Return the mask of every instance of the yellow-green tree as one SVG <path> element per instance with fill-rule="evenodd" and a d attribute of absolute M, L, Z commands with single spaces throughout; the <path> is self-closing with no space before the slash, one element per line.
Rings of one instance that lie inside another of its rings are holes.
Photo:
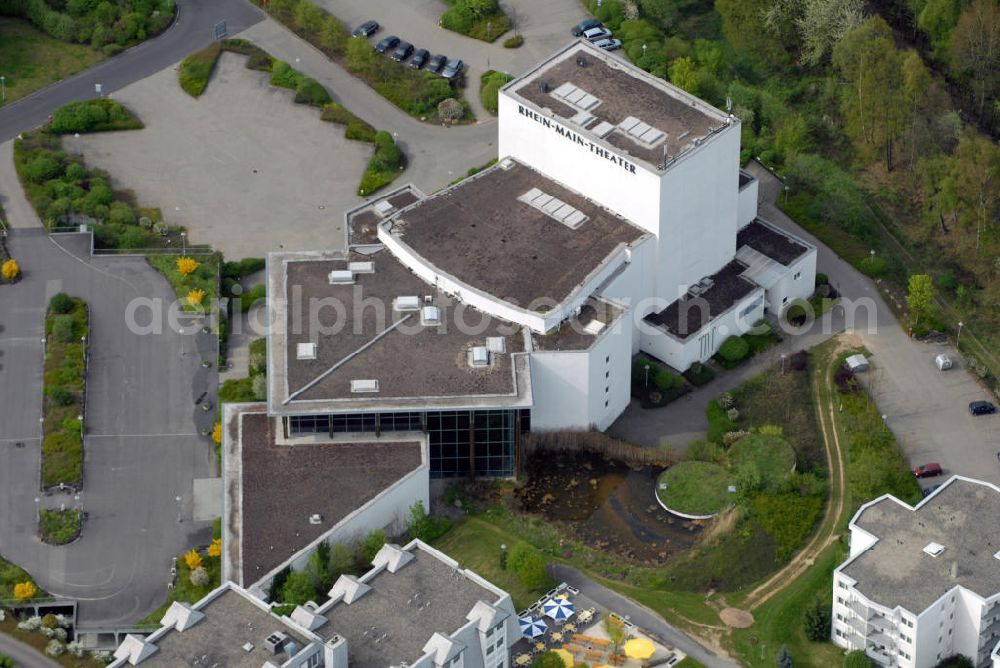
<path fill-rule="evenodd" d="M 26 582 L 16 583 L 13 590 L 15 598 L 24 600 L 33 598 L 37 593 L 37 587 L 30 581 L 24 581 Z"/>
<path fill-rule="evenodd" d="M 194 570 L 202 565 L 202 558 L 196 549 L 192 549 L 183 556 L 186 564 L 190 570 Z"/>
<path fill-rule="evenodd" d="M 909 277 L 908 288 L 907 303 L 913 318 L 913 324 L 917 324 L 921 315 L 927 313 L 933 301 L 933 287 L 931 277 L 926 274 L 916 274 Z"/>
<path fill-rule="evenodd" d="M 222 440 L 222 427 L 221 422 L 216 422 L 213 429 L 212 435 L 212 439 L 215 444 L 221 444 Z"/>
<path fill-rule="evenodd" d="M 215 538 L 212 542 L 207 549 L 208 556 L 213 557 L 220 557 L 222 553 L 222 546 L 220 538 Z"/>
<path fill-rule="evenodd" d="M 6 280 L 11 281 L 15 279 L 19 276 L 20 272 L 19 266 L 16 260 L 12 259 L 9 259 L 4 262 L 0 268 L 0 275 Z"/>
<path fill-rule="evenodd" d="M 188 276 L 198 269 L 200 263 L 189 257 L 181 257 L 177 259 L 176 264 L 177 269 L 183 276 Z"/>
<path fill-rule="evenodd" d="M 196 288 L 189 291 L 186 297 L 189 304 L 193 306 L 197 306 L 201 304 L 203 300 L 205 295 L 205 291 L 201 289 Z"/>

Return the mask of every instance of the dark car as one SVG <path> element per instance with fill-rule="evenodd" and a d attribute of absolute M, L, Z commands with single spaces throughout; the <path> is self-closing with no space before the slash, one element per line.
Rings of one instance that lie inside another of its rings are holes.
<path fill-rule="evenodd" d="M 596 19 L 591 18 L 584 21 L 572 28 L 571 32 L 573 36 L 578 37 L 582 36 L 585 31 L 602 25 L 602 22 Z"/>
<path fill-rule="evenodd" d="M 986 401 L 974 401 L 969 404 L 970 413 L 975 416 L 992 414 L 997 412 L 997 408 L 993 403 Z"/>
<path fill-rule="evenodd" d="M 422 68 L 427 62 L 430 55 L 428 50 L 422 48 L 416 50 L 412 58 L 409 63 L 409 67 L 416 69 Z"/>
<path fill-rule="evenodd" d="M 351 34 L 355 37 L 362 37 L 367 38 L 379 30 L 379 23 L 373 20 L 368 20 L 353 30 Z"/>
<path fill-rule="evenodd" d="M 448 61 L 448 57 L 442 54 L 438 54 L 431 57 L 428 61 L 426 69 L 427 69 L 433 72 L 439 72 L 445 65 Z"/>
<path fill-rule="evenodd" d="M 943 483 L 941 484 L 936 484 L 928 487 L 922 490 L 923 497 L 929 496 L 939 489 Z"/>
<path fill-rule="evenodd" d="M 441 72 L 441 75 L 445 78 L 450 80 L 458 77 L 464 69 L 464 62 L 460 59 L 455 59 L 448 62 L 447 64 Z"/>
<path fill-rule="evenodd" d="M 406 60 L 414 50 L 413 44 L 405 41 L 401 41 L 390 56 L 392 60 L 399 62 Z"/>
<path fill-rule="evenodd" d="M 918 478 L 927 478 L 942 475 L 943 470 L 939 463 L 929 463 L 917 467 L 913 469 L 914 475 Z"/>
<path fill-rule="evenodd" d="M 376 44 L 375 49 L 378 53 L 384 53 L 391 49 L 395 48 L 400 42 L 400 38 L 396 36 L 386 36 Z"/>

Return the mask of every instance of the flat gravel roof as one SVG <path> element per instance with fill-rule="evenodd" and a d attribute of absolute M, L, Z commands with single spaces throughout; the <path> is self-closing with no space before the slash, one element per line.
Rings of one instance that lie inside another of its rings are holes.
<path fill-rule="evenodd" d="M 738 231 L 736 247 L 748 246 L 785 266 L 789 265 L 807 252 L 807 248 L 788 236 L 758 221 L 754 220 Z"/>

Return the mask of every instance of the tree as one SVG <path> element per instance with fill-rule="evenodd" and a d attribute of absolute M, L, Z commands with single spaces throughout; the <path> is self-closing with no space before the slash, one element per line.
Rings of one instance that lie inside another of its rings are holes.
<path fill-rule="evenodd" d="M 202 558 L 196 549 L 192 549 L 184 555 L 185 562 L 188 568 L 193 571 L 202 565 Z"/>
<path fill-rule="evenodd" d="M 384 530 L 374 530 L 367 535 L 359 545 L 359 555 L 362 562 L 366 565 L 370 564 L 378 552 L 387 543 L 387 536 Z"/>
<path fill-rule="evenodd" d="M 439 117 L 445 121 L 456 121 L 462 118 L 464 114 L 464 109 L 460 102 L 454 98 L 448 98 L 443 100 L 439 103 L 437 108 Z"/>
<path fill-rule="evenodd" d="M 177 259 L 176 264 L 177 269 L 183 276 L 188 276 L 198 269 L 200 263 L 189 257 L 181 257 Z"/>
<path fill-rule="evenodd" d="M 13 591 L 15 598 L 24 600 L 25 599 L 30 599 L 35 597 L 38 591 L 36 586 L 30 581 L 23 582 L 17 583 L 14 586 Z"/>
<path fill-rule="evenodd" d="M 328 563 L 328 570 L 331 582 L 335 582 L 342 574 L 349 574 L 353 572 L 355 568 L 355 556 L 349 546 L 343 543 L 337 543 L 332 546 L 330 551 Z"/>
<path fill-rule="evenodd" d="M 194 288 L 188 292 L 186 298 L 189 304 L 193 306 L 197 306 L 201 304 L 205 296 L 205 291 L 199 288 Z"/>
<path fill-rule="evenodd" d="M 934 296 L 932 278 L 926 274 L 916 274 L 909 277 L 908 286 L 907 303 L 913 318 L 914 324 L 917 324 L 921 315 L 925 315 L 928 311 L 933 301 Z"/>
<path fill-rule="evenodd" d="M 513 546 L 508 557 L 507 565 L 509 570 L 515 574 L 524 586 L 530 589 L 543 589 L 549 580 L 545 565 L 545 560 L 535 549 L 525 542 L 519 542 Z"/>
<path fill-rule="evenodd" d="M 309 575 L 303 572 L 292 571 L 288 576 L 282 588 L 282 602 L 294 605 L 301 605 L 316 598 L 316 592 Z"/>
<path fill-rule="evenodd" d="M 531 664 L 531 668 L 565 668 L 565 664 L 562 658 L 555 651 L 549 650 L 537 655 Z"/>
<path fill-rule="evenodd" d="M 313 588 L 317 596 L 321 596 L 329 590 L 332 584 L 330 578 L 328 569 L 329 555 L 329 547 L 325 542 L 321 542 L 310 556 L 305 567 L 304 572 L 308 577 Z"/>
<path fill-rule="evenodd" d="M 1000 9 L 995 0 L 974 0 L 962 13 L 951 35 L 950 42 L 951 66 L 956 74 L 968 77 L 972 86 L 976 92 L 976 105 L 980 118 L 983 114 L 987 97 L 994 93 L 1000 80 Z"/>
<path fill-rule="evenodd" d="M 321 29 L 323 25 L 326 13 L 319 7 L 308 0 L 301 0 L 294 10 L 294 19 L 297 26 L 301 29 L 307 31 L 317 31 Z"/>
<path fill-rule="evenodd" d="M 192 585 L 199 588 L 208 586 L 210 582 L 210 578 L 209 574 L 205 568 L 200 566 L 191 570 L 189 578 Z"/>
<path fill-rule="evenodd" d="M 843 664 L 843 668 L 874 668 L 875 664 L 866 654 L 864 650 L 855 650 L 845 655 L 845 658 Z"/>
<path fill-rule="evenodd" d="M 222 427 L 221 422 L 216 422 L 213 428 L 212 436 L 212 440 L 216 445 L 220 445 L 222 441 Z"/>
<path fill-rule="evenodd" d="M 968 226 L 975 225 L 976 232 L 975 243 L 976 250 L 980 248 L 983 234 L 989 229 L 990 221 L 994 220 L 1000 207 L 1000 151 L 986 138 L 970 133 L 961 139 L 954 155 L 952 174 L 955 201 L 959 208 L 959 221 Z"/>
<path fill-rule="evenodd" d="M 4 262 L 0 268 L 0 273 L 4 280 L 11 281 L 15 280 L 19 276 L 20 272 L 18 263 L 13 259 L 9 259 Z"/>
<path fill-rule="evenodd" d="M 795 21 L 801 42 L 801 59 L 804 64 L 814 66 L 824 61 L 845 34 L 862 23 L 863 15 L 863 0 L 804 0 L 801 14 Z"/>
<path fill-rule="evenodd" d="M 951 34 L 957 23 L 961 13 L 961 0 L 928 0 L 916 16 L 916 24 L 919 29 L 926 34 L 932 44 L 935 56 L 941 60 L 946 60 Z"/>
<path fill-rule="evenodd" d="M 620 653 L 623 644 L 626 636 L 623 623 L 620 618 L 616 617 L 606 616 L 603 623 L 611 644 L 612 650 L 612 654 L 616 654 Z"/>
<path fill-rule="evenodd" d="M 831 621 L 830 604 L 818 599 L 807 609 L 804 615 L 803 621 L 806 637 L 813 642 L 825 642 L 830 639 L 831 631 Z"/>
<path fill-rule="evenodd" d="M 674 60 L 669 67 L 669 78 L 671 83 L 688 92 L 696 93 L 700 79 L 698 70 L 693 60 L 689 57 L 682 57 Z"/>
<path fill-rule="evenodd" d="M 779 668 L 793 668 L 793 659 L 786 645 L 782 645 L 779 650 L 776 657 L 776 666 Z"/>
<path fill-rule="evenodd" d="M 974 662 L 968 657 L 961 654 L 955 654 L 942 659 L 934 668 L 974 668 Z"/>
<path fill-rule="evenodd" d="M 216 558 L 220 557 L 222 553 L 222 543 L 221 538 L 215 538 L 209 546 L 206 551 L 208 556 Z"/>

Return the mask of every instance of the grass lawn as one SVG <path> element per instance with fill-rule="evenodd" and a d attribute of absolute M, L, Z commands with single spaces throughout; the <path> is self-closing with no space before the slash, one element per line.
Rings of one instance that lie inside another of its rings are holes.
<path fill-rule="evenodd" d="M 729 456 L 733 469 L 738 470 L 743 464 L 755 464 L 765 481 L 780 482 L 790 475 L 796 462 L 795 452 L 782 438 L 753 434 L 739 440 L 731 447 Z"/>
<path fill-rule="evenodd" d="M 177 261 L 182 255 L 150 255 L 146 258 L 150 265 L 164 275 L 173 288 L 183 311 L 194 313 L 200 312 L 211 313 L 216 309 L 218 300 L 218 276 L 219 262 L 218 255 L 214 253 L 210 255 L 194 255 L 190 256 L 199 263 L 197 269 L 192 273 L 185 275 L 178 270 Z M 204 293 L 199 304 L 191 304 L 193 290 L 199 290 Z"/>
<path fill-rule="evenodd" d="M 0 17 L 0 63 L 5 77 L 6 103 L 19 99 L 47 85 L 61 80 L 90 67 L 104 59 L 102 53 L 87 46 L 62 42 L 42 33 L 25 20 L 9 17 Z"/>
<path fill-rule="evenodd" d="M 34 582 L 30 574 L 22 568 L 11 562 L 7 561 L 0 555 L 0 599 L 10 599 L 14 598 L 14 586 L 19 583 L 26 582 Z M 38 590 L 36 597 L 43 597 L 47 596 L 46 592 Z"/>
<path fill-rule="evenodd" d="M 505 544 L 509 548 L 524 539 L 505 531 L 477 517 L 468 517 L 458 523 L 448 532 L 434 543 L 434 547 L 441 550 L 459 562 L 460 566 L 472 570 L 511 594 L 516 609 L 520 610 L 528 607 L 550 588 L 553 583 L 549 583 L 542 589 L 527 589 L 512 572 L 500 569 L 500 546 Z"/>
<path fill-rule="evenodd" d="M 728 487 L 736 483 L 732 474 L 719 465 L 708 462 L 696 461 L 688 461 L 677 464 L 666 471 L 658 479 L 657 494 L 659 499 L 671 509 L 680 512 L 695 515 L 707 515 L 719 512 L 733 499 Z M 666 489 L 661 488 L 665 483 Z"/>
<path fill-rule="evenodd" d="M 45 321 L 46 342 L 45 346 L 42 462 L 41 469 L 43 486 L 48 487 L 61 484 L 74 485 L 81 483 L 83 474 L 83 423 L 81 419 L 85 402 L 85 360 L 86 344 L 83 339 L 89 334 L 89 315 L 85 302 L 58 294 L 51 302 L 56 303 L 61 295 L 65 312 L 59 313 L 50 308 Z"/>
<path fill-rule="evenodd" d="M 704 668 L 704 664 L 702 664 L 691 657 L 687 657 L 673 667 L 675 668 Z"/>
<path fill-rule="evenodd" d="M 68 543 L 75 539 L 80 533 L 82 522 L 82 514 L 76 509 L 58 510 L 41 509 L 40 514 L 39 531 L 43 541 L 51 544 L 60 545 Z"/>
<path fill-rule="evenodd" d="M 830 643 L 813 643 L 805 637 L 802 620 L 806 609 L 818 598 L 829 603 L 831 595 L 832 570 L 846 557 L 846 549 L 841 544 L 834 544 L 821 553 L 815 564 L 787 588 L 776 594 L 754 612 L 755 622 L 750 628 L 733 630 L 729 644 L 732 652 L 742 658 L 744 664 L 752 667 L 773 668 L 777 652 L 782 644 L 787 645 L 797 667 L 827 668 L 842 665 L 844 651 Z"/>

